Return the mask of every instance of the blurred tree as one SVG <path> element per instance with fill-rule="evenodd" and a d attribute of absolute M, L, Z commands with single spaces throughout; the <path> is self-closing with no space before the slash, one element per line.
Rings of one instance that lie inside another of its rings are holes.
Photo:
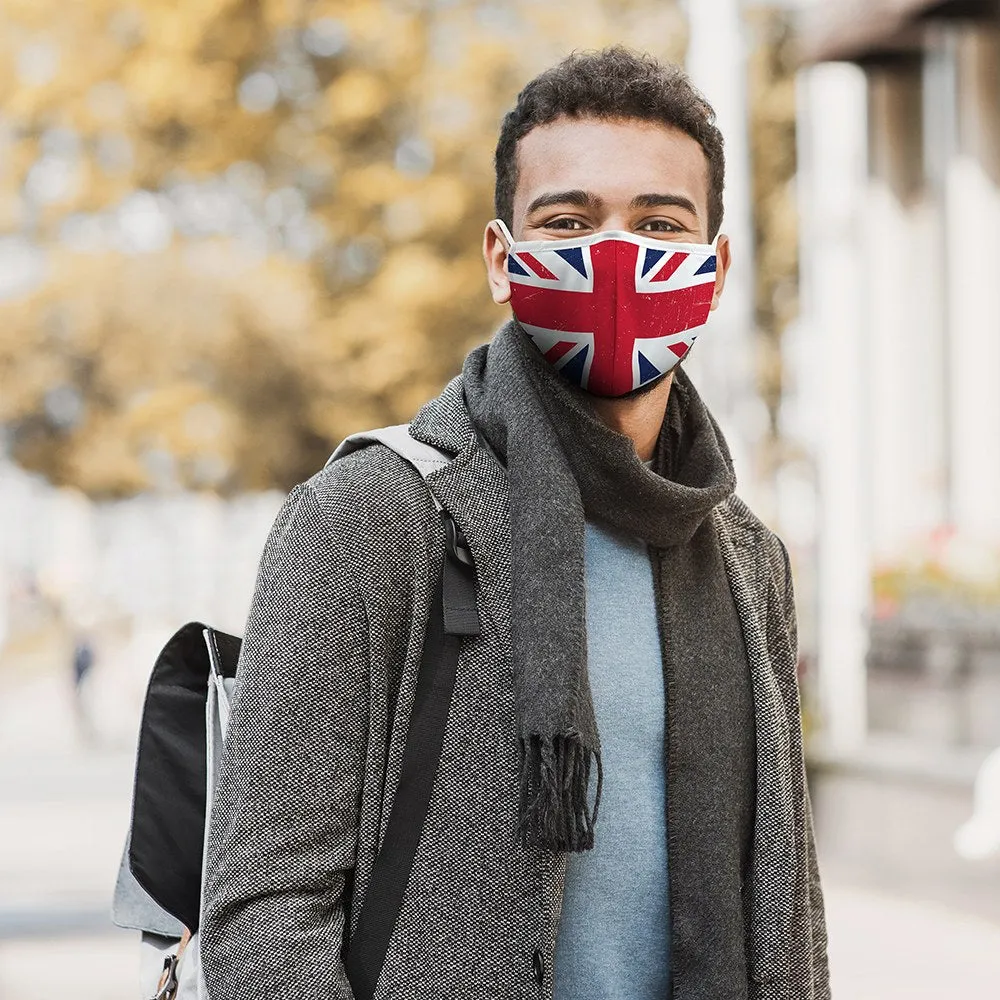
<path fill-rule="evenodd" d="M 758 359 L 758 388 L 769 413 L 770 429 L 763 457 L 763 479 L 772 482 L 782 462 L 788 459 L 780 431 L 780 408 L 785 389 L 782 356 L 782 334 L 798 314 L 798 221 L 795 190 L 797 166 L 796 123 L 796 55 L 792 13 L 786 7 L 758 6 L 745 14 L 752 38 L 749 63 L 750 124 L 753 204 L 754 208 L 755 312 Z"/>
<path fill-rule="evenodd" d="M 683 57 L 686 31 L 676 4 L 659 0 L 594 0 L 541 4 L 523 0 L 196 0 L 0 0 L 0 329 L 0 417 L 11 453 L 24 465 L 101 497 L 178 486 L 230 491 L 292 484 L 315 470 L 338 439 L 358 428 L 405 420 L 457 370 L 464 352 L 487 337 L 501 318 L 487 294 L 479 257 L 482 226 L 492 216 L 492 152 L 498 120 L 525 79 L 572 49 L 622 41 L 675 60 Z"/>

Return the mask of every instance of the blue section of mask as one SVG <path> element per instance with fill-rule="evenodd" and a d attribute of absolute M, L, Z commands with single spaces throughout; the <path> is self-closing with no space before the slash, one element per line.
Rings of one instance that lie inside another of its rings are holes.
<path fill-rule="evenodd" d="M 559 370 L 562 375 L 570 381 L 577 385 L 582 385 L 582 381 L 587 359 L 589 352 L 589 346 L 585 347 L 563 367 Z"/>
<path fill-rule="evenodd" d="M 507 266 L 508 272 L 522 276 L 530 276 L 528 271 L 521 265 L 513 255 L 508 255 L 507 262 Z"/>
<path fill-rule="evenodd" d="M 659 369 L 652 364 L 641 352 L 637 352 L 640 379 L 640 383 L 645 383 L 662 374 Z"/>
<path fill-rule="evenodd" d="M 585 277 L 587 277 L 587 271 L 585 266 L 582 248 L 578 247 L 564 249 L 557 249 L 555 252 L 570 264 L 576 270 Z"/>
<path fill-rule="evenodd" d="M 656 263 L 660 261 L 666 253 L 666 251 L 647 248 L 645 252 L 642 274 L 644 278 Z"/>
<path fill-rule="evenodd" d="M 695 273 L 697 275 L 715 272 L 717 269 L 717 259 L 715 254 L 707 259 Z"/>

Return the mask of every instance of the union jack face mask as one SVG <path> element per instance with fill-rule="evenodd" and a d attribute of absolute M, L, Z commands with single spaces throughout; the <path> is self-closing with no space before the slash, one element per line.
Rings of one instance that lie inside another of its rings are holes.
<path fill-rule="evenodd" d="M 545 359 L 568 380 L 596 396 L 620 397 L 663 376 L 687 354 L 708 317 L 714 292 L 717 264 L 715 244 L 684 244 L 642 237 L 620 231 L 603 232 L 577 239 L 515 242 L 502 220 L 492 222 L 507 246 L 506 271 L 511 283 L 511 304 L 514 315 Z"/>

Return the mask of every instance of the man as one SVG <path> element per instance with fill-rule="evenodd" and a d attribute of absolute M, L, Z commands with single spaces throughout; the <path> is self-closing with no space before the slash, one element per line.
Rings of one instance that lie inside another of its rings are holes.
<path fill-rule="evenodd" d="M 439 769 L 418 850 L 375 994 L 379 998 L 630 998 L 828 998 L 824 922 L 802 758 L 791 581 L 785 548 L 734 495 L 735 478 L 725 441 L 678 362 L 722 294 L 731 250 L 721 234 L 723 154 L 712 111 L 679 70 L 616 48 L 571 57 L 529 83 L 502 124 L 496 155 L 496 219 L 486 227 L 484 249 L 491 294 L 517 317 L 467 358 L 461 375 L 416 415 L 409 433 L 454 457 L 426 483 L 387 447 L 373 446 L 340 459 L 291 493 L 268 540 L 244 643 L 237 699 L 212 823 L 202 953 L 211 998 L 351 998 L 340 949 L 355 928 L 395 791 L 433 585 L 442 564 L 444 537 L 427 485 L 458 524 L 475 561 L 482 632 L 463 646 Z"/>

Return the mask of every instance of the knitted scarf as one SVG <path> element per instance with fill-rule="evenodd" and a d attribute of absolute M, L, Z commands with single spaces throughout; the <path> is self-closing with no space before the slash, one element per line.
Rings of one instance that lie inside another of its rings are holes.
<path fill-rule="evenodd" d="M 609 428 L 597 416 L 586 395 L 552 370 L 514 320 L 500 330 L 491 343 L 469 353 L 463 369 L 464 390 L 472 420 L 507 466 L 510 485 L 512 554 L 512 656 L 522 755 L 518 834 L 523 845 L 571 852 L 592 848 L 602 782 L 600 743 L 588 679 L 585 615 L 584 521 L 597 521 L 645 541 L 660 554 L 689 546 L 713 508 L 732 493 L 735 483 L 730 456 L 718 428 L 684 372 L 677 368 L 652 469 L 639 460 L 631 439 Z M 662 592 L 683 584 L 657 571 L 661 607 L 677 605 L 679 595 Z M 591 809 L 587 795 L 592 763 L 597 767 L 596 797 Z M 681 428 L 680 451 L 671 444 L 670 424 Z"/>

